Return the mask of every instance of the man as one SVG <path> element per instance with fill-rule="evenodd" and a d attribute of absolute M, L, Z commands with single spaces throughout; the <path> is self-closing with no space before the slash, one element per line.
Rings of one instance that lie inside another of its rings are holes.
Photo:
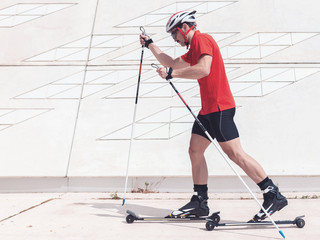
<path fill-rule="evenodd" d="M 175 42 L 190 49 L 187 53 L 175 59 L 162 52 L 150 38 L 141 34 L 140 37 L 140 43 L 150 49 L 157 59 L 164 67 L 157 70 L 158 74 L 165 79 L 178 78 L 197 79 L 200 87 L 201 103 L 202 107 L 199 113 L 198 118 L 208 131 L 212 138 L 216 138 L 222 149 L 232 161 L 242 168 L 247 175 L 258 185 L 263 192 L 264 201 L 263 206 L 270 214 L 280 210 L 287 205 L 287 201 L 285 197 L 281 195 L 278 188 L 267 176 L 260 164 L 243 150 L 241 146 L 238 131 L 233 119 L 235 112 L 235 103 L 228 82 L 225 71 L 223 60 L 221 56 L 219 48 L 213 38 L 209 35 L 196 30 L 195 11 L 182 11 L 171 16 L 166 26 L 166 31 L 171 34 Z M 178 210 L 172 212 L 168 217 L 173 217 L 193 215 L 198 216 L 207 216 L 210 212 L 207 204 L 208 196 L 207 191 L 208 171 L 205 158 L 204 153 L 211 142 L 196 122 L 193 125 L 189 149 L 189 154 L 192 165 L 192 173 L 195 193 L 192 197 L 190 202 L 185 205 Z M 261 209 L 253 218 L 254 221 L 261 221 L 267 217 Z"/>

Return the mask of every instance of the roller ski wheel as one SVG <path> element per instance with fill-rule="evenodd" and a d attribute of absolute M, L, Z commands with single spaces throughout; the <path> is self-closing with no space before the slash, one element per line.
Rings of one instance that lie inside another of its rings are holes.
<path fill-rule="evenodd" d="M 299 228 L 303 228 L 305 225 L 305 220 L 300 218 L 299 217 L 296 221 L 296 226 Z"/>
<path fill-rule="evenodd" d="M 134 216 L 130 214 L 131 215 L 127 215 L 126 220 L 127 223 L 130 224 L 134 222 L 135 218 Z"/>
<path fill-rule="evenodd" d="M 218 213 L 213 214 L 209 217 L 207 223 L 206 221 L 206 225 L 205 225 L 207 230 L 210 231 L 212 231 L 220 221 L 220 217 L 219 213 L 221 212 L 216 212 Z"/>
<path fill-rule="evenodd" d="M 207 227 L 205 228 L 209 231 L 212 231 L 215 227 L 216 226 L 215 222 L 211 221 L 208 221 L 205 226 Z"/>
<path fill-rule="evenodd" d="M 211 220 L 215 223 L 219 223 L 220 221 L 220 217 L 217 213 L 217 215 L 213 215 L 210 219 L 213 219 Z M 210 222 L 209 220 L 208 222 Z"/>

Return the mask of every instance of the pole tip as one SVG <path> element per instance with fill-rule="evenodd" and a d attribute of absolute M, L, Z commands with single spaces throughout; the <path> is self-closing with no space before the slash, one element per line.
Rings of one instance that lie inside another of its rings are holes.
<path fill-rule="evenodd" d="M 125 203 L 125 198 L 123 198 L 122 205 L 123 207 Z"/>
<path fill-rule="evenodd" d="M 284 239 L 285 239 L 285 235 L 283 233 L 281 229 L 279 232 Z"/>

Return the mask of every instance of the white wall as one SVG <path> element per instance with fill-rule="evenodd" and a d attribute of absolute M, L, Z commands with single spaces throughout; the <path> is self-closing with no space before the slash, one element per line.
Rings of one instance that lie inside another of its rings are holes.
<path fill-rule="evenodd" d="M 315 0 L 305 1 L 286 0 L 192 1 L 125 1 L 102 0 L 96 1 L 68 0 L 37 1 L 30 5 L 30 1 L 1 1 L 0 6 L 0 123 L 0 177 L 62 177 L 125 176 L 126 166 L 141 48 L 138 41 L 139 26 L 143 25 L 156 43 L 167 53 L 177 57 L 187 50 L 174 44 L 166 32 L 164 26 L 169 16 L 174 12 L 185 9 L 198 9 L 198 29 L 211 34 L 217 40 L 224 58 L 231 87 L 238 107 L 236 120 L 244 148 L 262 164 L 269 175 L 288 176 L 320 175 L 318 136 L 320 132 L 318 125 L 320 108 L 318 97 L 320 91 L 320 29 L 319 2 Z M 137 114 L 136 137 L 133 143 L 130 170 L 130 176 L 190 176 L 191 172 L 187 151 L 193 119 L 167 83 L 160 79 L 149 65 L 155 61 L 147 48 L 145 52 Z M 191 107 L 197 112 L 200 107 L 199 91 L 196 81 L 177 79 L 175 84 Z M 215 148 L 211 147 L 207 153 L 209 172 L 211 176 L 234 176 Z"/>

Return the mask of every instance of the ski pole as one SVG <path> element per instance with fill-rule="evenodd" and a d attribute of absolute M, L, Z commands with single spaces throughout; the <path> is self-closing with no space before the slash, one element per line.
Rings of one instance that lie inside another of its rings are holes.
<path fill-rule="evenodd" d="M 124 206 L 125 202 L 126 193 L 127 189 L 128 177 L 129 165 L 131 156 L 131 152 L 132 144 L 134 133 L 135 124 L 136 114 L 138 101 L 140 82 L 141 74 L 143 57 L 145 45 L 142 45 L 142 49 L 141 54 L 139 72 L 137 86 L 135 101 L 135 105 L 134 110 L 133 120 L 132 124 L 130 141 L 128 154 L 127 163 L 126 176 L 124 192 L 123 197 L 122 206 Z M 141 32 L 142 30 L 142 34 L 147 36 L 147 35 L 144 28 L 141 25 L 140 27 Z"/>
<path fill-rule="evenodd" d="M 283 238 L 285 238 L 285 236 L 271 217 L 270 215 L 265 209 L 256 197 L 240 175 L 232 165 L 230 161 L 221 149 L 216 144 L 211 136 L 203 125 L 182 97 L 178 90 L 176 89 L 174 85 L 170 79 L 167 80 L 184 104 L 190 112 L 194 118 L 197 123 L 204 132 L 211 142 L 219 152 L 230 167 L 244 185 L 255 200 L 272 223 L 276 228 Z M 158 69 L 160 68 L 159 66 L 153 63 L 152 62 L 151 66 Z"/>

